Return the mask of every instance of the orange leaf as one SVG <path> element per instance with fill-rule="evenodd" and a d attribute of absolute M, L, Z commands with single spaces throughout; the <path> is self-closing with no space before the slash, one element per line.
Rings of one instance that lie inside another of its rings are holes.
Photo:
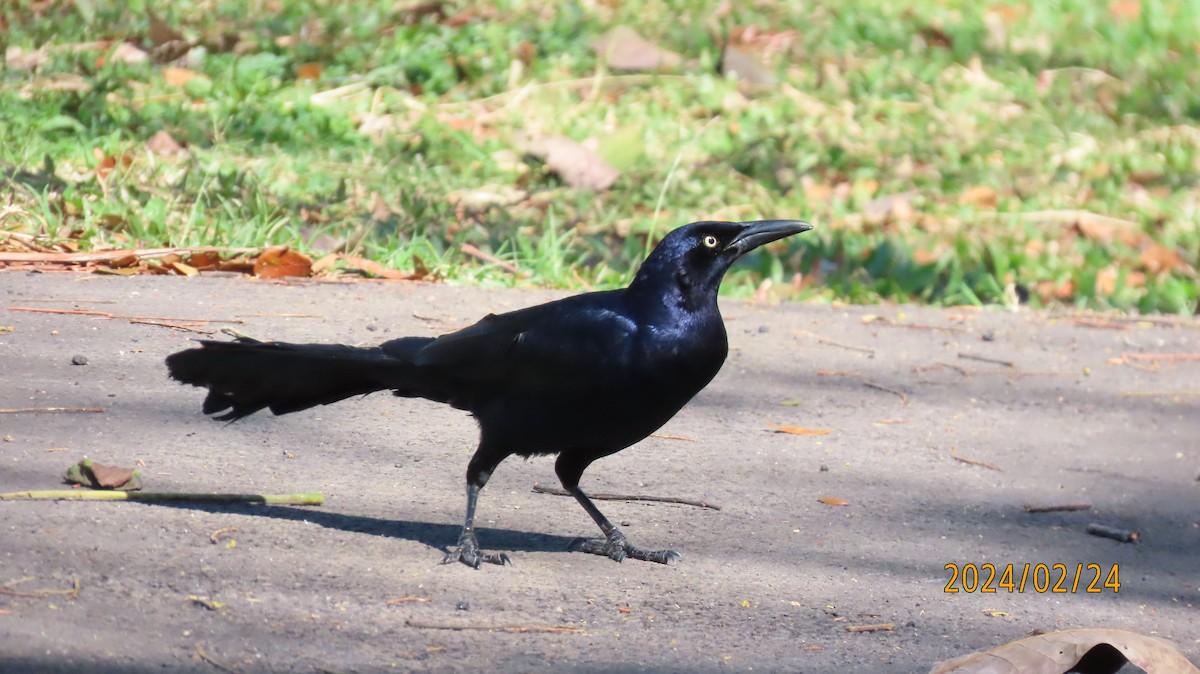
<path fill-rule="evenodd" d="M 848 501 L 842 498 L 826 496 L 818 498 L 818 501 L 826 505 L 835 506 L 848 506 Z"/>
<path fill-rule="evenodd" d="M 203 77 L 198 73 L 184 68 L 174 67 L 165 67 L 162 72 L 164 78 L 167 83 L 176 87 L 182 87 L 189 81 L 198 77 Z"/>
<path fill-rule="evenodd" d="M 813 429 L 789 425 L 781 425 L 768 421 L 767 426 L 776 432 L 797 435 L 826 435 L 831 433 L 831 429 Z"/>
<path fill-rule="evenodd" d="M 311 273 L 312 263 L 311 259 L 304 255 L 291 250 L 286 247 L 281 247 L 268 250 L 259 255 L 254 264 L 254 276 L 261 278 L 308 277 Z"/>
<path fill-rule="evenodd" d="M 299 80 L 305 80 L 314 81 L 320 78 L 324 69 L 320 63 L 311 62 L 301 65 L 296 72 L 296 78 Z"/>
<path fill-rule="evenodd" d="M 979 208 L 986 208 L 991 209 L 996 207 L 998 199 L 997 193 L 992 187 L 984 185 L 979 185 L 968 189 L 960 195 L 959 202 L 963 204 L 975 206 Z"/>
<path fill-rule="evenodd" d="M 1139 18 L 1141 11 L 1141 4 L 1140 0 L 1115 0 L 1109 7 L 1110 14 L 1116 19 L 1131 21 Z"/>
<path fill-rule="evenodd" d="M 1165 246 L 1155 242 L 1150 242 L 1143 250 L 1139 257 L 1139 264 L 1147 271 L 1153 274 L 1164 272 L 1169 273 L 1187 265 L 1181 255 L 1176 249 Z"/>

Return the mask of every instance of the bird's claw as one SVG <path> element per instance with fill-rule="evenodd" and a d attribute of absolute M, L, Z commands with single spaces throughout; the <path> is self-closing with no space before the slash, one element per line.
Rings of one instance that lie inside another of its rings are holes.
<path fill-rule="evenodd" d="M 512 564 L 510 557 L 505 553 L 485 552 L 480 550 L 477 541 L 472 537 L 463 536 L 460 540 L 456 548 L 447 553 L 440 564 L 450 564 L 458 561 L 470 567 L 477 569 L 484 563 L 494 564 L 503 566 Z"/>
<path fill-rule="evenodd" d="M 674 565 L 681 561 L 681 555 L 673 550 L 647 550 L 631 545 L 619 530 L 615 530 L 603 538 L 578 538 L 569 547 L 569 551 L 582 552 L 606 556 L 615 561 L 620 562 L 628 558 L 668 565 Z"/>

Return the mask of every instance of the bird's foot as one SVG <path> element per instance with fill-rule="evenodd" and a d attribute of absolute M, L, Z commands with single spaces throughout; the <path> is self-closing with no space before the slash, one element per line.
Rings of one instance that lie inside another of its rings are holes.
<path fill-rule="evenodd" d="M 482 563 L 501 565 L 511 565 L 512 561 L 506 553 L 485 552 L 480 550 L 477 542 L 473 535 L 464 534 L 460 538 L 457 546 L 442 558 L 441 564 L 450 564 L 458 561 L 470 567 L 478 569 Z"/>
<path fill-rule="evenodd" d="M 628 558 L 669 565 L 673 565 L 681 561 L 681 555 L 673 550 L 647 550 L 631 545 L 619 530 L 615 529 L 604 538 L 578 538 L 569 547 L 569 551 L 582 552 L 606 556 L 618 562 Z"/>

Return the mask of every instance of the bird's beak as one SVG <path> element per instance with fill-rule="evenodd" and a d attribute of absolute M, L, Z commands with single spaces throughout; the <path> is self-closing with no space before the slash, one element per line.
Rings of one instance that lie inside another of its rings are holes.
<path fill-rule="evenodd" d="M 739 257 L 760 246 L 789 236 L 811 230 L 813 226 L 807 222 L 796 220 L 764 220 L 739 223 L 745 228 L 732 239 L 729 247 L 733 249 Z"/>

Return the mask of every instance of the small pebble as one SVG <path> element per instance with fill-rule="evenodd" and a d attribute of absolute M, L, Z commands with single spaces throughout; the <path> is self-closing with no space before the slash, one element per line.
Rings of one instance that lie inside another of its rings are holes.
<path fill-rule="evenodd" d="M 768 333 L 770 328 L 766 325 L 763 325 L 758 327 L 758 331 L 760 334 L 764 333 Z"/>
<path fill-rule="evenodd" d="M 981 338 L 983 341 L 990 342 L 995 340 L 995 336 L 994 331 L 988 330 L 981 334 Z"/>
<path fill-rule="evenodd" d="M 80 366 L 88 364 L 88 360 L 86 356 L 77 354 L 72 357 L 71 362 L 74 365 Z"/>
<path fill-rule="evenodd" d="M 819 467 L 819 472 L 829 472 L 829 469 L 830 470 L 828 466 L 822 463 Z"/>
<path fill-rule="evenodd" d="M 455 609 L 461 611 L 469 611 L 470 607 L 469 602 L 465 601 L 460 601 L 455 604 Z"/>

